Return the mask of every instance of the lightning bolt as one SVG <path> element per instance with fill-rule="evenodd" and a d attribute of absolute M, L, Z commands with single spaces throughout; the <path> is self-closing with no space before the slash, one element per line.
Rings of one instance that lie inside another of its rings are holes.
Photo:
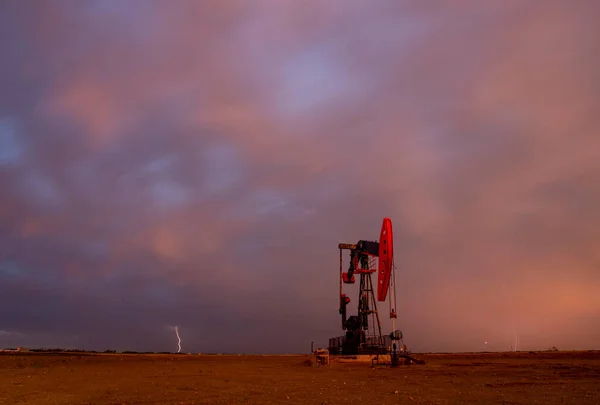
<path fill-rule="evenodd" d="M 175 326 L 175 330 L 178 341 L 178 352 L 176 353 L 180 353 L 181 351 L 181 339 L 179 335 L 178 328 L 178 326 Z"/>

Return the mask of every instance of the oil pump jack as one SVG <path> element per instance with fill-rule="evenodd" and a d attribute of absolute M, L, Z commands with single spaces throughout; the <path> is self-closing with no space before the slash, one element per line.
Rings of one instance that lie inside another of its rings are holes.
<path fill-rule="evenodd" d="M 359 240 L 356 244 L 340 243 L 338 247 L 340 252 L 340 303 L 339 312 L 342 318 L 342 328 L 345 332 L 344 336 L 329 339 L 329 353 L 343 355 L 372 354 L 391 354 L 392 364 L 397 363 L 399 355 L 399 343 L 402 339 L 402 334 L 399 330 L 395 330 L 395 320 L 397 316 L 396 305 L 392 221 L 386 217 L 383 221 L 379 241 Z M 347 316 L 347 307 L 351 300 L 343 291 L 343 284 L 353 284 L 357 281 L 355 275 L 359 275 L 358 315 Z M 376 302 L 383 302 L 389 299 L 389 315 L 391 319 L 392 332 L 388 335 L 382 335 L 382 327 Z M 350 250 L 350 262 L 347 272 L 343 271 L 343 250 Z M 376 298 L 372 276 L 377 271 L 377 283 Z"/>

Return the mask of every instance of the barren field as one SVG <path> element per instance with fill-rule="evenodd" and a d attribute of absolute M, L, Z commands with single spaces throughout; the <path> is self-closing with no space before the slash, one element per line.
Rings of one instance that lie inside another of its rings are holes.
<path fill-rule="evenodd" d="M 426 361 L 425 365 L 403 366 L 397 369 L 371 368 L 369 364 L 333 364 L 324 368 L 304 364 L 312 356 L 219 356 L 197 355 L 131 355 L 109 354 L 105 355 L 57 354 L 0 354 L 0 404 L 280 404 L 560 404 L 600 404 L 600 352 L 554 352 L 547 353 L 470 354 L 414 355 Z"/>

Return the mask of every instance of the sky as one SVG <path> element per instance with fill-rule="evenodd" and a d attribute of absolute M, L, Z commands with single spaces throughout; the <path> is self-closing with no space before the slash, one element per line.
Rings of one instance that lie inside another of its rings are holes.
<path fill-rule="evenodd" d="M 319 1 L 263 0 L 251 1 L 56 0 L 51 2 L 4 0 L 0 8 L 0 347 L 57 347 L 102 350 L 177 351 L 174 325 L 178 326 L 184 352 L 296 353 L 327 345 L 328 338 L 343 334 L 338 309 L 339 243 L 377 239 L 384 216 L 393 220 L 399 327 L 414 352 L 490 350 L 599 349 L 600 330 L 600 27 L 597 23 L 600 3 L 593 0 L 535 0 Z"/>

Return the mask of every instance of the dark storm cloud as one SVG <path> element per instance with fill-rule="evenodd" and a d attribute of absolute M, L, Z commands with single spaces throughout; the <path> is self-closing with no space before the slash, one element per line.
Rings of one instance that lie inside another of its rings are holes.
<path fill-rule="evenodd" d="M 509 348 L 517 331 L 521 348 L 592 347 L 600 332 L 593 320 L 600 312 L 597 244 L 600 239 L 598 137 L 598 51 L 597 4 L 591 1 L 423 2 L 270 2 L 180 2 L 60 2 L 32 4 L 13 1 L 1 5 L 0 179 L 3 191 L 0 200 L 0 343 L 172 351 L 175 324 L 180 326 L 185 351 L 300 351 L 340 333 L 337 311 L 337 242 L 377 238 L 382 216 L 394 219 L 402 327 L 413 350 L 468 350 Z M 559 331 L 568 323 L 570 334 Z"/>

